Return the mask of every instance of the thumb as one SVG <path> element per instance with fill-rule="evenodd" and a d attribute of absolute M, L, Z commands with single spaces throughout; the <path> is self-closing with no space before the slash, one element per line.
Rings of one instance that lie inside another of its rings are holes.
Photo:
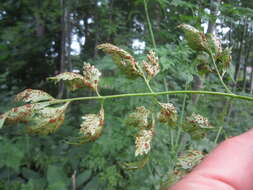
<path fill-rule="evenodd" d="M 233 137 L 227 140 L 222 143 L 209 154 L 191 173 L 186 176 L 180 181 L 168 190 L 253 190 L 253 128 L 251 130 L 239 136 Z"/>

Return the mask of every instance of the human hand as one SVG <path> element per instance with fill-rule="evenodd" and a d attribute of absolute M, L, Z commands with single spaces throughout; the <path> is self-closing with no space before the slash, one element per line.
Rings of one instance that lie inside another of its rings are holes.
<path fill-rule="evenodd" d="M 170 188 L 169 190 L 253 190 L 253 128 L 251 130 L 241 135 L 228 139 L 223 142 L 208 155 L 191 173 L 186 176 L 180 181 Z"/>

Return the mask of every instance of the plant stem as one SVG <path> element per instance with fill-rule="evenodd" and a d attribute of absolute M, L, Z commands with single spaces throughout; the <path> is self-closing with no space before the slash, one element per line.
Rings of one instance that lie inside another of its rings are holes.
<path fill-rule="evenodd" d="M 101 96 L 96 86 L 95 91 L 98 97 L 100 97 Z"/>
<path fill-rule="evenodd" d="M 186 104 L 186 100 L 187 96 L 185 94 L 183 101 L 182 110 L 181 111 L 179 125 L 176 138 L 176 147 L 177 147 L 179 143 L 182 130 L 183 121 L 185 109 Z"/>
<path fill-rule="evenodd" d="M 214 143 L 217 144 L 219 138 L 221 134 L 222 128 L 223 130 L 223 125 L 221 125 L 218 130 L 217 135 L 216 135 Z"/>
<path fill-rule="evenodd" d="M 139 70 L 142 74 L 142 79 L 143 77 L 144 81 L 148 88 L 151 93 L 155 94 L 151 87 L 149 83 L 149 81 L 146 77 L 145 74 L 142 69 L 138 64 L 137 66 Z M 154 102 L 159 104 L 159 102 L 156 97 L 153 96 L 152 99 L 153 97 Z"/>
<path fill-rule="evenodd" d="M 232 94 L 232 92 L 227 86 L 224 82 L 221 75 L 215 62 L 214 57 L 211 51 L 208 52 L 210 53 L 208 53 L 211 58 L 211 60 L 215 68 L 215 69 L 220 81 L 225 89 L 226 89 L 227 92 Z"/>
<path fill-rule="evenodd" d="M 143 78 L 147 86 L 151 93 L 155 93 L 154 92 L 151 87 L 148 80 L 147 80 L 145 76 Z"/>
<path fill-rule="evenodd" d="M 226 124 L 225 118 L 227 114 L 229 108 L 230 102 L 231 104 L 231 99 L 228 98 L 226 101 L 225 106 L 223 106 L 223 111 L 221 112 L 220 121 L 220 126 L 216 135 L 214 143 L 217 144 L 218 141 L 222 131 L 224 127 L 225 122 Z"/>
<path fill-rule="evenodd" d="M 197 91 L 187 90 L 183 90 L 181 91 L 170 91 L 147 93 L 136 93 L 122 94 L 112 95 L 100 96 L 84 97 L 80 97 L 65 99 L 58 99 L 51 101 L 48 102 L 51 104 L 56 104 L 60 103 L 77 101 L 90 100 L 103 100 L 108 99 L 123 98 L 127 97 L 144 96 L 157 96 L 173 94 L 175 95 L 178 94 L 199 94 L 214 95 L 230 97 L 232 98 L 245 100 L 252 101 L 253 101 L 253 97 L 248 96 L 244 96 L 238 95 L 231 93 L 218 92 L 208 91 Z"/>
<path fill-rule="evenodd" d="M 154 37 L 153 30 L 152 32 L 152 27 L 148 11 L 147 4 L 146 0 L 144 0 L 144 3 L 145 13 L 148 25 L 149 30 L 151 37 L 152 43 L 154 48 L 156 49 L 156 43 Z"/>

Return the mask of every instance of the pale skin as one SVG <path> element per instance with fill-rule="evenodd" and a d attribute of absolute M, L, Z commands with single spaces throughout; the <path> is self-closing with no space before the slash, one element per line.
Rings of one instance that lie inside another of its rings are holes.
<path fill-rule="evenodd" d="M 176 184 L 167 190 L 253 190 L 253 128 L 247 132 L 238 136 L 228 139 L 223 142 L 208 155 L 193 171 Z"/>

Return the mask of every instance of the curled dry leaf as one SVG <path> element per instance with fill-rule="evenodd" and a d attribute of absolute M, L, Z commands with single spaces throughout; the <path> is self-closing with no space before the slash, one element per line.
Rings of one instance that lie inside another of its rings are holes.
<path fill-rule="evenodd" d="M 176 124 L 178 115 L 177 112 L 176 108 L 173 104 L 169 103 L 160 103 L 161 109 L 159 115 L 158 113 L 158 118 L 160 122 L 165 123 L 166 123 L 171 126 L 174 126 Z"/>
<path fill-rule="evenodd" d="M 94 66 L 87 63 L 84 63 L 83 70 L 84 80 L 83 78 L 85 86 L 89 87 L 95 90 L 97 89 L 99 81 L 100 75 L 101 77 L 101 72 L 96 68 Z"/>
<path fill-rule="evenodd" d="M 207 130 L 214 128 L 209 124 L 209 123 L 208 119 L 198 114 L 193 113 L 191 116 L 186 118 L 186 123 L 183 127 L 185 132 L 189 133 L 193 139 L 198 139 L 202 138 L 207 135 Z"/>
<path fill-rule="evenodd" d="M 45 92 L 40 90 L 31 89 L 27 89 L 23 91 L 16 95 L 15 100 L 15 101 L 19 102 L 17 101 L 22 101 L 26 103 L 32 103 L 46 101 L 50 101 L 55 99 L 52 96 Z"/>
<path fill-rule="evenodd" d="M 159 72 L 160 70 L 160 66 L 158 62 L 158 57 L 156 56 L 154 51 L 150 51 L 148 55 L 147 56 L 147 61 L 143 61 L 143 69 L 146 73 L 147 76 L 149 80 L 156 76 Z"/>
<path fill-rule="evenodd" d="M 54 77 L 48 77 L 48 80 L 56 81 L 54 82 L 57 83 L 61 81 L 61 80 L 64 81 L 64 82 L 69 90 L 73 91 L 77 89 L 85 87 L 84 81 L 84 77 L 81 75 L 76 73 L 70 72 L 66 72 L 59 74 Z"/>
<path fill-rule="evenodd" d="M 220 54 L 222 52 L 222 48 L 220 39 L 218 39 L 215 35 L 211 34 L 208 34 L 206 35 L 207 39 L 209 48 L 212 52 L 214 55 Z"/>
<path fill-rule="evenodd" d="M 218 62 L 218 66 L 224 70 L 227 70 L 230 65 L 232 61 L 231 50 L 232 52 L 231 48 L 225 48 L 221 53 L 216 56 L 216 58 Z"/>
<path fill-rule="evenodd" d="M 201 162 L 201 161 L 204 157 L 204 155 L 202 152 L 195 150 L 188 150 L 188 151 L 179 157 L 175 167 L 173 171 L 172 169 L 167 175 L 166 181 L 163 181 L 162 185 L 161 183 L 161 190 L 166 190 L 171 186 L 177 182 L 184 177 L 187 173 L 191 172 L 194 167 Z"/>
<path fill-rule="evenodd" d="M 148 122 L 148 118 L 150 113 L 150 110 L 147 109 L 143 106 L 139 106 L 141 107 L 136 107 L 136 110 L 128 115 L 127 120 L 127 124 L 135 127 L 142 128 L 147 128 L 149 124 Z"/>
<path fill-rule="evenodd" d="M 154 132 L 153 129 L 148 129 L 150 130 L 144 129 L 142 129 L 138 134 L 136 137 L 135 142 L 136 147 L 135 156 L 143 155 L 144 154 L 148 154 L 151 148 L 151 143 L 153 136 Z"/>
<path fill-rule="evenodd" d="M 178 158 L 177 164 L 176 164 L 179 169 L 182 169 L 188 171 L 186 172 L 190 172 L 197 164 L 199 164 L 204 157 L 203 153 L 199 151 L 195 150 L 189 150 L 186 152 Z"/>
<path fill-rule="evenodd" d="M 208 48 L 208 42 L 206 37 L 204 33 L 189 25 L 186 24 L 182 24 L 177 27 L 180 28 L 184 31 L 185 35 L 187 41 L 189 46 L 194 50 L 199 51 L 209 51 Z"/>
<path fill-rule="evenodd" d="M 124 50 L 116 46 L 109 43 L 105 43 L 97 46 L 97 48 L 103 50 L 104 52 L 109 54 L 112 55 L 113 60 L 119 67 L 119 69 L 130 77 L 137 77 L 142 75 L 138 68 L 138 64 L 133 57 L 133 56 Z"/>
<path fill-rule="evenodd" d="M 83 121 L 81 124 L 81 127 L 79 132 L 80 136 L 77 142 L 70 142 L 70 144 L 81 144 L 95 140 L 99 137 L 101 136 L 104 125 L 104 110 L 102 107 L 100 111 L 98 114 L 87 114 L 82 117 Z"/>

